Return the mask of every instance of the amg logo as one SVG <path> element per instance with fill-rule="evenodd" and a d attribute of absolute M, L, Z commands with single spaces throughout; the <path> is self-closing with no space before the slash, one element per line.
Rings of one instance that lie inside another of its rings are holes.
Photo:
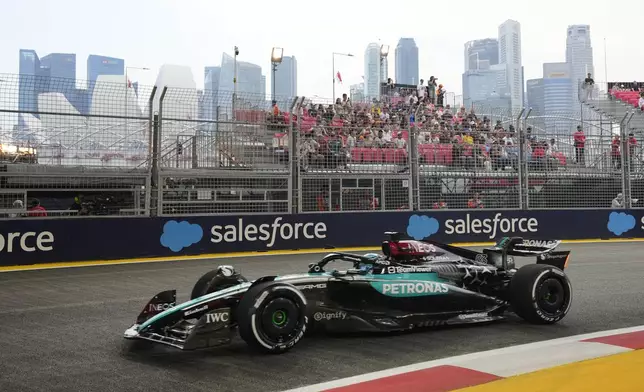
<path fill-rule="evenodd" d="M 149 304 L 148 307 L 147 311 L 150 312 L 161 312 L 171 308 L 175 306 L 175 303 L 158 303 L 156 304 Z"/>
<path fill-rule="evenodd" d="M 206 323 L 210 324 L 211 323 L 224 322 L 228 322 L 229 320 L 229 313 L 227 312 L 221 312 L 219 313 L 210 313 L 206 314 Z"/>
<path fill-rule="evenodd" d="M 386 283 L 382 285 L 383 289 L 383 294 L 399 295 L 420 294 L 448 293 L 448 288 L 446 284 L 434 282 L 418 282 L 416 283 Z"/>
<path fill-rule="evenodd" d="M 184 313 L 186 317 L 187 316 L 203 311 L 207 310 L 208 309 L 208 305 L 206 305 L 190 310 L 189 310 Z"/>
<path fill-rule="evenodd" d="M 299 286 L 296 286 L 301 290 L 305 290 L 320 289 L 324 289 L 327 287 L 326 283 L 322 283 L 318 284 L 311 284 Z"/>

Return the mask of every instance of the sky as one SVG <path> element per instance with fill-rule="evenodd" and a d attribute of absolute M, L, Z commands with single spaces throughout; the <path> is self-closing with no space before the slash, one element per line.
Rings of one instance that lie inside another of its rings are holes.
<path fill-rule="evenodd" d="M 348 93 L 350 84 L 360 83 L 364 74 L 364 52 L 370 41 L 390 45 L 389 76 L 394 76 L 394 49 L 400 37 L 413 37 L 419 48 L 420 78 L 427 80 L 431 75 L 438 76 L 449 92 L 461 95 L 464 61 L 464 45 L 467 41 L 497 36 L 498 25 L 509 19 L 520 21 L 522 30 L 522 57 L 526 80 L 542 77 L 542 63 L 565 61 L 566 27 L 573 24 L 587 24 L 591 26 L 596 82 L 644 80 L 644 51 L 637 50 L 641 35 L 637 22 L 631 18 L 620 21 L 598 2 L 571 0 L 565 1 L 545 0 L 527 3 L 505 0 L 468 0 L 440 2 L 399 0 L 394 2 L 378 0 L 365 1 L 327 0 L 322 2 L 245 0 L 241 1 L 211 0 L 22 0 L 4 2 L 0 18 L 0 73 L 18 73 L 19 49 L 34 49 L 41 58 L 51 52 L 77 54 L 77 76 L 85 79 L 87 55 L 93 54 L 124 58 L 128 67 L 147 67 L 151 71 L 129 70 L 130 80 L 153 86 L 161 64 L 177 64 L 191 67 L 198 88 L 203 87 L 203 67 L 220 65 L 223 51 L 232 54 L 234 45 L 240 48 L 239 60 L 259 64 L 267 78 L 267 91 L 270 92 L 270 63 L 271 47 L 284 47 L 284 55 L 294 55 L 298 62 L 298 95 L 331 98 L 333 81 L 332 52 L 352 53 L 355 57 L 336 57 L 336 70 L 342 73 L 343 84 L 337 86 L 336 94 Z"/>

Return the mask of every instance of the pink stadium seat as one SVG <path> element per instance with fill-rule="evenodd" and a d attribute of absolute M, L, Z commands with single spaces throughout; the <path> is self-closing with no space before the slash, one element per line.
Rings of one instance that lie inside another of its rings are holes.
<path fill-rule="evenodd" d="M 383 161 L 383 150 L 379 148 L 373 148 L 372 151 L 372 162 L 377 163 L 382 163 Z"/>
<path fill-rule="evenodd" d="M 352 149 L 351 150 L 351 157 L 354 162 L 361 162 L 363 158 L 363 149 L 361 148 L 356 147 Z"/>
<path fill-rule="evenodd" d="M 440 148 L 443 151 L 444 161 L 445 164 L 450 165 L 453 163 L 453 145 L 451 144 L 442 144 Z"/>
<path fill-rule="evenodd" d="M 384 162 L 389 163 L 395 163 L 396 154 L 396 150 L 391 148 L 387 148 L 383 150 L 383 154 Z"/>
<path fill-rule="evenodd" d="M 363 148 L 363 162 L 368 163 L 374 162 L 373 161 L 373 159 L 374 149 L 370 148 Z"/>
<path fill-rule="evenodd" d="M 407 161 L 407 151 L 403 149 L 395 149 L 395 160 L 397 164 L 405 164 Z"/>

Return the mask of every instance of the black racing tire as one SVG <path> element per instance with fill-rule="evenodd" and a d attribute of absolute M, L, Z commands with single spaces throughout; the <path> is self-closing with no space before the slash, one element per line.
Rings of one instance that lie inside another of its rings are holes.
<path fill-rule="evenodd" d="M 208 272 L 200 277 L 193 287 L 190 299 L 194 299 L 216 291 L 225 289 L 248 281 L 247 279 L 238 273 L 234 272 L 231 275 L 227 276 L 223 273 L 221 267 L 215 269 Z"/>
<path fill-rule="evenodd" d="M 302 338 L 306 332 L 309 322 L 306 312 L 307 308 L 307 302 L 304 296 L 295 286 L 284 283 L 270 281 L 257 284 L 252 287 L 245 293 L 240 301 L 236 310 L 236 317 L 240 336 L 250 347 L 264 353 L 279 354 L 286 352 L 296 345 Z"/>
<path fill-rule="evenodd" d="M 572 303 L 572 285 L 566 274 L 560 269 L 551 265 L 539 264 L 530 264 L 520 268 L 511 280 L 509 289 L 510 293 L 510 302 L 515 313 L 526 321 L 536 324 L 554 324 L 563 319 L 569 311 Z"/>

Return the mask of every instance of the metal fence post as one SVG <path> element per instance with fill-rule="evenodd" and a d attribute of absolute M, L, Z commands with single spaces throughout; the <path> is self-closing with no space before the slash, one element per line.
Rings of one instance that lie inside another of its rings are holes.
<path fill-rule="evenodd" d="M 519 176 L 518 180 L 519 190 L 518 188 L 519 204 L 519 209 L 524 209 L 528 207 L 524 203 L 524 192 L 525 174 L 527 167 L 524 149 L 526 141 L 524 131 L 521 127 L 521 119 L 525 110 L 523 107 L 516 120 L 516 129 L 518 136 L 519 149 L 518 172 Z"/>
<path fill-rule="evenodd" d="M 153 110 L 154 99 L 157 89 L 154 85 L 148 101 L 148 157 L 151 161 L 151 166 L 146 181 L 145 204 L 145 215 L 149 217 L 152 213 L 152 193 L 156 184 L 156 176 L 158 172 L 158 154 L 157 143 L 158 137 L 157 120 Z"/>
<path fill-rule="evenodd" d="M 419 132 L 416 126 L 412 127 L 410 123 L 409 132 L 409 159 L 408 163 L 410 166 L 410 178 L 409 201 L 409 209 L 416 211 L 420 209 L 420 176 L 419 169 L 418 146 L 418 140 Z M 415 111 L 414 114 L 415 123 L 421 108 L 420 104 Z"/>
<path fill-rule="evenodd" d="M 288 185 L 289 213 L 298 213 L 298 202 L 299 192 L 297 191 L 299 182 L 298 181 L 299 174 L 297 158 L 298 158 L 297 147 L 298 142 L 296 138 L 300 128 L 294 127 L 293 117 L 295 110 L 299 109 L 299 103 L 298 105 L 299 98 L 295 97 L 290 107 L 289 117 L 288 144 L 289 180 Z"/>
<path fill-rule="evenodd" d="M 155 144 L 157 147 L 157 158 L 158 156 L 158 146 L 161 142 L 163 135 L 163 102 L 168 89 L 168 87 L 164 85 L 159 101 L 158 121 L 157 132 L 157 141 Z M 157 216 L 163 215 L 163 189 L 164 185 L 161 179 L 161 175 L 160 170 L 157 170 L 157 201 L 156 206 Z"/>
<path fill-rule="evenodd" d="M 521 205 L 523 209 L 530 209 L 529 196 L 529 172 L 526 158 L 525 167 L 523 174 L 523 178 L 522 185 L 523 183 L 523 188 L 520 193 L 521 201 L 520 205 Z M 532 111 L 532 108 L 529 108 L 523 120 L 522 128 L 523 132 L 527 130 L 527 121 Z"/>
<path fill-rule="evenodd" d="M 630 174 L 631 170 L 630 165 L 630 152 L 628 136 L 628 125 L 635 113 L 633 112 L 628 112 L 624 117 L 620 123 L 621 152 L 622 186 L 622 192 L 624 199 L 624 206 L 627 210 L 631 208 L 631 197 Z"/>

